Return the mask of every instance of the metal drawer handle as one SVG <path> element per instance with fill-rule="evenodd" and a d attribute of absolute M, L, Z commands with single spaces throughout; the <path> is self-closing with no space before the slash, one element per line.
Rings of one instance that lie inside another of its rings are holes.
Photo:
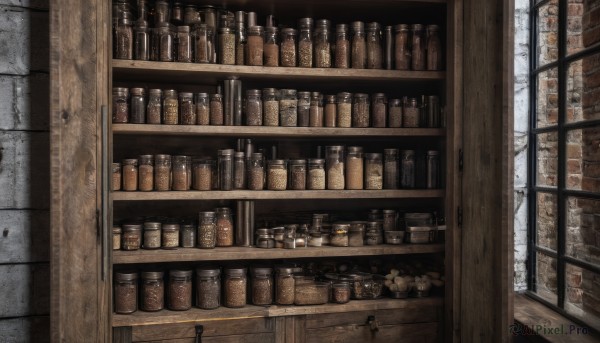
<path fill-rule="evenodd" d="M 204 325 L 196 325 L 195 328 L 196 335 L 195 338 L 195 343 L 200 343 L 202 342 L 203 326 Z"/>
<path fill-rule="evenodd" d="M 375 316 L 369 316 L 367 320 L 367 324 L 370 326 L 370 330 L 373 332 L 378 332 L 379 330 L 379 323 L 376 319 Z"/>

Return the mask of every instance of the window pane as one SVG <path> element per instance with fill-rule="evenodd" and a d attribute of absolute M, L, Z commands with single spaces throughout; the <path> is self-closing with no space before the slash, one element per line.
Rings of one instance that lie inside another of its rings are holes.
<path fill-rule="evenodd" d="M 566 264 L 566 277 L 565 309 L 568 313 L 577 317 L 584 321 L 596 329 L 600 329 L 600 275 L 591 271 L 570 264 Z"/>
<path fill-rule="evenodd" d="M 600 193 L 600 126 L 595 126 L 589 128 L 572 130 L 568 131 L 566 137 L 566 184 L 567 188 L 577 190 Z"/>
<path fill-rule="evenodd" d="M 572 130 L 567 133 L 566 152 L 566 173 L 567 177 L 566 184 L 567 188 L 577 190 L 582 190 L 582 165 L 585 161 L 582 158 L 582 150 L 583 146 L 582 141 L 582 130 Z"/>
<path fill-rule="evenodd" d="M 537 252 L 536 267 L 536 275 L 534 289 L 537 295 L 556 305 L 557 303 L 557 277 L 556 268 L 557 264 L 556 259 L 544 254 L 540 252 Z"/>
<path fill-rule="evenodd" d="M 558 154 L 558 136 L 557 132 L 552 132 L 548 133 L 537 134 L 537 186 L 544 186 L 557 187 Z"/>
<path fill-rule="evenodd" d="M 582 22 L 584 10 L 584 4 L 582 0 L 568 0 L 568 4 L 567 33 L 567 54 L 572 54 L 582 50 L 583 46 L 582 33 Z"/>
<path fill-rule="evenodd" d="M 570 64 L 567 73 L 567 92 L 566 99 L 567 121 L 572 122 L 600 119 L 600 54 L 594 54 L 575 61 Z"/>
<path fill-rule="evenodd" d="M 537 74 L 537 90 L 536 105 L 537 127 L 544 127 L 554 125 L 556 125 L 558 121 L 558 68 L 553 68 Z"/>
<path fill-rule="evenodd" d="M 585 198 L 569 197 L 567 203 L 567 217 L 566 254 L 572 257 L 595 264 L 600 265 L 600 200 L 589 199 Z"/>
<path fill-rule="evenodd" d="M 537 212 L 536 229 L 537 245 L 548 248 L 553 250 L 557 250 L 557 196 L 554 194 L 541 192 L 537 194 Z"/>
<path fill-rule="evenodd" d="M 559 10 L 558 5 L 558 0 L 552 0 L 538 9 L 537 26 L 537 65 L 541 66 L 554 61 L 558 58 L 558 14 Z"/>

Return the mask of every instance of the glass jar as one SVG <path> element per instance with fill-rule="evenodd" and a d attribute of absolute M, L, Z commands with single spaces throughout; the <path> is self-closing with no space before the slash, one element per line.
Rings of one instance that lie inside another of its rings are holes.
<path fill-rule="evenodd" d="M 186 163 L 187 156 L 172 156 L 172 190 L 179 191 L 184 191 L 189 190 L 188 183 L 188 171 Z"/>
<path fill-rule="evenodd" d="M 236 65 L 245 65 L 246 58 L 247 42 L 247 31 L 243 21 L 241 21 L 236 23 L 235 34 L 235 50 L 236 48 L 235 55 Z M 245 16 L 245 12 L 240 11 L 236 12 L 237 17 L 238 15 L 244 21 Z"/>
<path fill-rule="evenodd" d="M 164 272 L 142 272 L 141 275 L 142 282 L 141 299 L 141 304 L 140 309 L 144 311 L 149 311 L 153 312 L 162 310 L 164 307 L 164 295 L 165 291 L 163 278 Z"/>
<path fill-rule="evenodd" d="M 193 102 L 193 93 L 189 92 L 180 92 L 179 95 L 179 110 L 180 114 L 179 123 L 183 125 L 196 125 L 196 107 Z"/>
<path fill-rule="evenodd" d="M 159 60 L 165 62 L 170 62 L 174 61 L 174 28 L 171 24 L 167 23 L 162 23 L 157 26 L 157 30 L 159 42 Z"/>
<path fill-rule="evenodd" d="M 382 229 L 383 219 L 376 221 L 371 221 L 367 222 L 366 231 L 367 229 L 366 236 L 366 241 L 367 245 L 374 245 L 383 244 L 383 238 Z"/>
<path fill-rule="evenodd" d="M 367 25 L 366 34 L 366 53 L 367 57 L 366 68 L 369 69 L 382 69 L 383 65 L 383 50 L 381 42 L 381 36 L 382 36 L 380 24 L 376 22 L 372 22 Z"/>
<path fill-rule="evenodd" d="M 183 15 L 184 17 L 183 10 L 183 6 L 181 2 L 177 1 L 176 1 L 172 4 L 171 13 L 171 22 L 176 25 L 181 25 L 183 22 Z"/>
<path fill-rule="evenodd" d="M 263 111 L 262 94 L 261 90 L 257 89 L 251 89 L 246 91 L 246 100 L 245 104 L 246 116 L 246 125 L 251 126 L 262 126 L 263 120 Z"/>
<path fill-rule="evenodd" d="M 338 247 L 348 247 L 349 241 L 348 232 L 350 228 L 350 224 L 333 224 L 331 233 L 330 238 L 330 245 Z"/>
<path fill-rule="evenodd" d="M 382 211 L 383 215 L 383 231 L 396 231 L 398 222 L 398 214 L 396 210 L 389 209 L 385 209 Z"/>
<path fill-rule="evenodd" d="M 169 310 L 184 311 L 190 309 L 192 305 L 192 270 L 170 270 L 169 275 L 168 300 L 168 306 Z"/>
<path fill-rule="evenodd" d="M 435 71 L 442 70 L 442 50 L 441 43 L 439 35 L 439 25 L 428 25 L 426 29 L 427 31 L 427 70 Z"/>
<path fill-rule="evenodd" d="M 216 224 L 216 213 L 211 211 L 199 212 L 199 222 L 197 230 L 197 247 L 204 249 L 210 249 L 215 248 L 216 244 L 216 237 L 217 233 Z"/>
<path fill-rule="evenodd" d="M 364 163 L 363 152 L 363 148 L 356 146 L 352 146 L 347 148 L 346 166 L 346 189 L 353 190 L 359 190 L 363 189 L 364 185 L 363 186 L 364 172 L 363 167 Z"/>
<path fill-rule="evenodd" d="M 176 35 L 177 43 L 177 62 L 184 62 L 189 63 L 193 61 L 192 50 L 193 52 L 192 46 L 192 42 L 190 32 L 190 26 L 184 25 L 177 27 L 177 37 Z"/>
<path fill-rule="evenodd" d="M 159 249 L 161 246 L 161 235 L 162 237 L 161 228 L 162 224 L 159 222 L 144 222 L 144 230 L 143 249 Z"/>
<path fill-rule="evenodd" d="M 183 21 L 185 26 L 186 25 L 192 26 L 201 23 L 200 14 L 197 7 L 196 6 L 191 4 L 187 4 L 184 10 L 184 16 Z"/>
<path fill-rule="evenodd" d="M 281 66 L 286 67 L 296 67 L 297 63 L 296 37 L 297 31 L 292 28 L 285 28 L 281 30 L 281 39 L 280 50 Z"/>
<path fill-rule="evenodd" d="M 224 208 L 216 208 L 216 246 L 221 247 L 226 247 L 233 246 L 234 242 L 234 232 L 233 221 L 231 212 L 231 208 L 222 207 Z"/>
<path fill-rule="evenodd" d="M 248 171 L 247 180 L 249 190 L 262 190 L 264 187 L 264 159 L 262 153 L 252 153 L 248 162 L 247 171 Z"/>
<path fill-rule="evenodd" d="M 138 60 L 149 61 L 150 43 L 150 32 L 147 21 L 143 20 L 137 20 L 134 29 L 134 59 Z"/>
<path fill-rule="evenodd" d="M 298 100 L 297 107 L 298 122 L 298 126 L 303 127 L 308 127 L 310 119 L 310 98 L 311 92 L 302 91 L 297 93 Z"/>
<path fill-rule="evenodd" d="M 325 19 L 317 20 L 316 24 L 314 40 L 314 53 L 315 67 L 320 68 L 330 68 L 332 63 L 332 58 L 331 54 L 332 50 L 331 45 L 330 21 Z"/>
<path fill-rule="evenodd" d="M 312 18 L 303 18 L 299 20 L 298 55 L 298 66 L 300 67 L 311 68 L 313 63 L 313 36 L 312 32 L 313 20 Z"/>
<path fill-rule="evenodd" d="M 162 249 L 176 249 L 180 244 L 179 238 L 180 234 L 180 224 L 163 224 L 161 229 L 162 233 Z"/>
<path fill-rule="evenodd" d="M 272 272 L 272 268 L 259 267 L 251 269 L 252 281 L 252 304 L 259 306 L 270 305 L 273 303 L 274 289 L 274 285 Z"/>
<path fill-rule="evenodd" d="M 278 267 L 276 270 L 276 303 L 280 305 L 291 305 L 294 303 L 295 285 L 295 280 L 293 274 L 293 268 L 285 267 Z"/>
<path fill-rule="evenodd" d="M 137 250 L 140 248 L 142 239 L 141 238 L 142 224 L 122 224 L 122 239 L 121 246 L 122 250 L 127 250 L 129 251 L 133 250 Z"/>
<path fill-rule="evenodd" d="M 353 97 L 352 112 L 352 127 L 369 127 L 370 117 L 369 95 L 362 93 L 355 93 Z"/>
<path fill-rule="evenodd" d="M 188 190 L 191 189 L 193 178 L 192 180 L 193 176 L 192 174 L 193 170 L 192 157 L 190 156 L 186 156 L 185 160 L 187 172 L 187 188 Z"/>
<path fill-rule="evenodd" d="M 288 127 L 292 127 L 297 126 L 298 119 L 297 106 L 298 101 L 295 89 L 280 89 L 280 95 L 279 104 L 280 120 L 281 126 Z"/>
<path fill-rule="evenodd" d="M 264 56 L 264 66 L 275 67 L 279 66 L 279 52 L 278 31 L 277 27 L 266 27 L 265 30 Z"/>
<path fill-rule="evenodd" d="M 162 102 L 162 89 L 149 89 L 149 95 L 148 102 L 146 110 L 146 124 L 161 124 Z"/>
<path fill-rule="evenodd" d="M 138 183 L 138 159 L 124 159 L 122 162 L 122 175 L 123 179 L 122 182 L 124 191 L 136 191 Z"/>
<path fill-rule="evenodd" d="M 173 89 L 168 89 L 163 91 L 164 96 L 163 99 L 163 109 L 162 124 L 173 125 L 179 124 L 179 103 L 178 98 L 177 91 Z"/>
<path fill-rule="evenodd" d="M 345 166 L 345 155 L 343 146 L 327 146 L 326 149 L 327 189 L 332 190 L 343 190 L 345 187 L 345 176 L 344 172 Z"/>
<path fill-rule="evenodd" d="M 263 66 L 264 42 L 264 28 L 261 26 L 253 26 L 248 28 L 248 39 L 247 48 L 248 52 L 247 57 L 247 65 L 252 66 Z"/>
<path fill-rule="evenodd" d="M 417 128 L 420 127 L 420 109 L 416 98 L 410 98 L 404 103 L 403 114 L 403 127 Z"/>
<path fill-rule="evenodd" d="M 332 286 L 332 301 L 333 303 L 344 304 L 349 302 L 351 294 L 351 291 L 349 283 L 345 282 L 340 282 L 338 283 L 334 283 Z"/>
<path fill-rule="evenodd" d="M 350 228 L 348 232 L 348 246 L 352 247 L 356 247 L 363 246 L 365 237 L 366 229 L 366 222 L 360 221 L 354 221 L 350 223 Z"/>
<path fill-rule="evenodd" d="M 217 93 L 218 94 L 210 94 L 210 125 L 224 125 L 223 101 L 222 95 Z"/>
<path fill-rule="evenodd" d="M 381 190 L 383 185 L 383 172 L 382 153 L 369 153 L 365 155 L 365 189 L 372 190 Z"/>
<path fill-rule="evenodd" d="M 113 250 L 119 250 L 121 249 L 122 231 L 121 227 L 114 225 L 112 229 L 112 238 L 113 238 L 112 242 Z"/>
<path fill-rule="evenodd" d="M 277 90 L 274 88 L 265 88 L 262 93 L 263 95 L 263 118 L 264 116 L 263 124 L 266 126 L 279 126 L 279 102 L 277 94 Z"/>
<path fill-rule="evenodd" d="M 218 57 L 219 63 L 227 65 L 235 65 L 235 35 L 234 31 L 230 28 L 226 27 L 222 27 L 219 29 L 218 40 L 218 44 L 219 50 Z"/>
<path fill-rule="evenodd" d="M 218 160 L 219 180 L 220 190 L 228 191 L 233 189 L 233 161 L 234 149 L 224 149 L 222 150 L 218 150 Z"/>
<path fill-rule="evenodd" d="M 145 123 L 146 111 L 145 88 L 131 88 L 130 91 L 131 96 L 130 101 L 130 118 L 129 122 L 132 123 L 141 124 Z"/>
<path fill-rule="evenodd" d="M 246 160 L 244 152 L 234 152 L 234 182 L 233 189 L 246 189 Z"/>
<path fill-rule="evenodd" d="M 154 155 L 154 189 L 157 191 L 169 191 L 171 188 L 171 155 L 164 155 Z"/>
<path fill-rule="evenodd" d="M 220 307 L 221 291 L 220 269 L 216 268 L 198 268 L 196 271 L 196 299 L 197 307 L 208 310 Z"/>
<path fill-rule="evenodd" d="M 267 188 L 269 190 L 274 190 L 281 191 L 286 190 L 287 182 L 287 175 L 286 160 L 268 160 L 268 175 L 267 179 L 268 183 Z"/>
<path fill-rule="evenodd" d="M 383 189 L 399 189 L 399 153 L 398 149 L 384 149 L 384 170 Z"/>
<path fill-rule="evenodd" d="M 360 21 L 356 21 L 351 24 L 353 32 L 351 50 L 351 62 L 352 68 L 360 69 L 364 69 L 366 67 L 367 57 L 366 40 L 364 28 L 364 23 Z"/>
<path fill-rule="evenodd" d="M 122 175 L 121 172 L 121 164 L 119 163 L 112 163 L 112 182 L 111 180 L 112 187 L 112 191 L 119 191 L 121 188 Z"/>
<path fill-rule="evenodd" d="M 409 70 L 411 66 L 411 54 L 409 36 L 409 26 L 405 24 L 400 24 L 395 26 L 395 69 L 398 70 Z"/>
<path fill-rule="evenodd" d="M 426 47 L 425 34 L 423 25 L 419 24 L 414 24 L 411 26 L 412 40 L 412 53 L 411 64 L 412 70 L 426 70 Z"/>
<path fill-rule="evenodd" d="M 195 94 L 195 98 L 194 100 L 196 111 L 196 125 L 209 125 L 210 121 L 209 100 L 208 93 L 201 92 Z"/>
<path fill-rule="evenodd" d="M 337 127 L 343 127 L 347 128 L 351 127 L 352 121 L 352 94 L 347 92 L 342 92 L 337 94 Z"/>
<path fill-rule="evenodd" d="M 302 159 L 298 159 L 296 160 L 289 160 L 289 189 L 294 190 L 306 190 L 306 160 Z"/>
<path fill-rule="evenodd" d="M 128 100 L 129 94 L 129 89 L 121 87 L 113 87 L 112 106 L 112 123 L 129 123 L 129 104 Z"/>
<path fill-rule="evenodd" d="M 397 128 L 402 127 L 403 114 L 402 113 L 403 111 L 401 99 L 390 99 L 389 103 L 388 124 L 390 128 Z"/>
<path fill-rule="evenodd" d="M 435 189 L 440 188 L 440 166 L 439 151 L 431 150 L 427 152 L 427 189 Z"/>
<path fill-rule="evenodd" d="M 247 294 L 247 285 L 246 268 L 230 268 L 224 270 L 224 278 L 223 282 L 224 290 L 224 306 L 232 308 L 238 308 L 246 306 Z"/>
<path fill-rule="evenodd" d="M 197 25 L 194 37 L 195 41 L 194 47 L 195 46 L 194 52 L 195 58 L 195 63 L 212 63 L 212 57 L 214 53 L 213 48 L 213 28 L 208 27 L 206 24 Z"/>
<path fill-rule="evenodd" d="M 114 279 L 114 312 L 120 314 L 129 314 L 135 312 L 137 309 L 137 304 L 138 282 L 137 284 L 138 274 L 134 272 L 116 272 Z"/>
<path fill-rule="evenodd" d="M 187 248 L 191 248 L 195 247 L 196 243 L 196 227 L 193 223 L 189 222 L 181 223 L 180 232 L 180 243 L 181 247 Z"/>
<path fill-rule="evenodd" d="M 410 189 L 415 187 L 415 150 L 402 150 L 401 153 L 400 179 L 400 187 L 404 189 Z"/>
<path fill-rule="evenodd" d="M 393 59 L 394 51 L 394 39 L 393 26 L 388 25 L 384 27 L 383 34 L 383 43 L 384 49 L 383 47 L 384 57 L 383 56 L 384 63 L 383 67 L 387 70 L 391 70 L 395 67 L 393 67 L 394 57 Z"/>
<path fill-rule="evenodd" d="M 164 0 L 156 0 L 155 4 L 154 13 L 154 22 L 155 26 L 158 26 L 158 24 L 171 21 L 170 20 L 170 10 L 168 1 Z"/>
<path fill-rule="evenodd" d="M 326 175 L 324 167 L 325 165 L 325 159 L 308 159 L 308 170 L 307 189 L 312 190 L 324 190 L 326 187 Z"/>
<path fill-rule="evenodd" d="M 117 24 L 114 30 L 114 42 L 115 49 L 114 54 L 114 58 L 119 59 L 126 59 L 131 60 L 133 56 L 133 23 L 129 18 L 123 17 L 117 20 Z"/>
<path fill-rule="evenodd" d="M 387 111 L 387 99 L 385 93 L 374 93 L 372 99 L 372 127 L 382 128 L 386 127 Z"/>
<path fill-rule="evenodd" d="M 350 68 L 350 43 L 348 31 L 348 26 L 345 24 L 337 24 L 336 27 L 336 32 L 335 55 L 335 68 Z"/>
<path fill-rule="evenodd" d="M 336 113 L 337 109 L 336 102 L 336 96 L 334 95 L 326 95 L 325 97 L 324 114 L 324 126 L 327 127 L 335 127 L 336 125 L 337 117 Z"/>
<path fill-rule="evenodd" d="M 322 127 L 324 118 L 323 111 L 324 111 L 323 106 L 323 97 L 321 93 L 317 92 L 311 92 L 310 109 L 310 116 L 309 127 Z"/>

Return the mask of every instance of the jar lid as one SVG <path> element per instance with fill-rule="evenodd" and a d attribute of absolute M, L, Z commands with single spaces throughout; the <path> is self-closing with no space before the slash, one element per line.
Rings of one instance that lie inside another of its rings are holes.
<path fill-rule="evenodd" d="M 337 97 L 340 98 L 347 98 L 352 96 L 352 93 L 348 92 L 339 92 L 341 93 L 337 93 Z"/>
<path fill-rule="evenodd" d="M 367 98 L 369 97 L 368 94 L 362 93 L 355 93 L 354 96 L 354 98 Z"/>
<path fill-rule="evenodd" d="M 434 24 L 430 24 L 432 25 L 427 25 L 427 31 L 439 31 L 439 26 Z"/>
<path fill-rule="evenodd" d="M 218 150 L 218 155 L 221 156 L 229 156 L 234 154 L 234 149 L 224 149 L 222 150 Z"/>
<path fill-rule="evenodd" d="M 276 95 L 277 93 L 277 89 L 275 88 L 264 88 L 263 91 L 263 95 Z"/>
<path fill-rule="evenodd" d="M 131 88 L 130 91 L 131 95 L 143 96 L 145 93 L 145 89 L 143 88 L 137 87 L 135 88 Z"/>
<path fill-rule="evenodd" d="M 262 93 L 260 89 L 250 89 L 246 91 L 246 94 L 249 96 L 261 96 L 261 92 Z"/>
<path fill-rule="evenodd" d="M 360 21 L 355 21 L 351 23 L 352 28 L 354 32 L 363 32 L 364 30 L 364 22 Z"/>
<path fill-rule="evenodd" d="M 122 159 L 122 164 L 125 165 L 132 165 L 137 166 L 138 162 L 138 160 L 136 159 L 124 159 L 123 161 Z"/>
<path fill-rule="evenodd" d="M 308 163 L 312 165 L 321 165 L 325 163 L 325 159 L 308 159 Z"/>
<path fill-rule="evenodd" d="M 296 89 L 280 89 L 280 94 L 285 95 L 294 95 L 294 97 L 297 93 Z"/>
<path fill-rule="evenodd" d="M 344 146 L 340 145 L 335 145 L 337 146 L 326 146 L 326 150 L 334 150 L 332 151 L 344 150 Z"/>
<path fill-rule="evenodd" d="M 227 207 L 219 207 L 215 209 L 216 214 L 217 213 L 221 213 L 226 214 L 231 213 L 231 209 Z"/>
<path fill-rule="evenodd" d="M 330 20 L 324 19 L 320 19 L 315 22 L 315 26 L 322 28 L 329 28 L 331 24 Z"/>
<path fill-rule="evenodd" d="M 197 226 L 192 222 L 185 222 L 179 225 L 181 226 L 179 227 L 188 229 L 192 228 L 194 228 Z"/>
<path fill-rule="evenodd" d="M 144 229 L 147 230 L 158 230 L 161 228 L 162 224 L 163 223 L 157 222 L 145 222 L 144 225 Z"/>
<path fill-rule="evenodd" d="M 396 210 L 390 209 L 384 209 L 382 212 L 385 214 L 396 214 L 397 212 Z"/>
<path fill-rule="evenodd" d="M 263 158 L 263 154 L 259 152 L 256 152 L 251 154 L 251 158 L 255 160 L 262 160 Z"/>
<path fill-rule="evenodd" d="M 193 272 L 192 270 L 170 270 L 168 274 L 172 277 L 191 277 Z"/>
<path fill-rule="evenodd" d="M 184 98 L 189 97 L 189 98 L 193 97 L 193 93 L 191 92 L 182 92 L 180 93 L 179 94 L 179 98 Z"/>
<path fill-rule="evenodd" d="M 286 161 L 287 160 L 279 159 L 276 159 L 272 160 L 268 160 L 268 164 L 271 165 L 285 165 Z"/>
<path fill-rule="evenodd" d="M 177 96 L 177 91 L 173 89 L 166 89 L 164 90 L 163 91 L 164 95 L 167 96 Z"/>
<path fill-rule="evenodd" d="M 294 272 L 294 268 L 289 266 L 276 266 L 276 273 L 279 274 L 291 274 Z"/>
<path fill-rule="evenodd" d="M 337 283 L 333 283 L 332 286 L 334 288 L 343 288 L 348 289 L 350 288 L 350 284 L 347 282 L 335 282 Z"/>
<path fill-rule="evenodd" d="M 401 99 L 390 99 L 389 101 L 389 105 L 392 106 L 401 106 L 402 102 Z"/>
<path fill-rule="evenodd" d="M 196 95 L 197 97 L 206 98 L 208 97 L 208 93 L 202 92 L 198 92 L 200 93 L 196 93 Z"/>
<path fill-rule="evenodd" d="M 282 34 L 287 35 L 296 35 L 297 33 L 297 31 L 295 29 L 291 28 L 284 28 L 281 30 Z"/>
<path fill-rule="evenodd" d="M 141 155 L 137 158 L 140 160 L 149 160 L 153 161 L 154 159 L 154 155 Z"/>
<path fill-rule="evenodd" d="M 120 226 L 113 226 L 112 231 L 113 234 L 121 234 L 122 230 Z"/>
<path fill-rule="evenodd" d="M 347 148 L 347 153 L 362 153 L 363 151 L 363 147 L 357 146 L 350 146 L 348 147 Z"/>
<path fill-rule="evenodd" d="M 243 158 L 245 157 L 245 153 L 243 152 L 234 152 L 234 157 L 237 158 Z"/>
<path fill-rule="evenodd" d="M 285 229 L 286 228 L 279 226 L 281 227 L 273 227 L 272 229 L 274 234 L 280 234 L 284 233 Z"/>
<path fill-rule="evenodd" d="M 312 92 L 304 91 L 299 91 L 301 92 L 297 92 L 298 99 L 299 98 L 306 98 L 310 97 L 311 93 Z"/>
<path fill-rule="evenodd" d="M 399 153 L 399 149 L 391 148 L 387 148 L 389 149 L 384 149 L 384 154 L 387 155 L 397 155 Z"/>
<path fill-rule="evenodd" d="M 316 97 L 322 97 L 322 94 L 319 92 L 311 92 L 311 97 L 315 98 Z"/>
<path fill-rule="evenodd" d="M 311 28 L 313 24 L 313 19 L 311 18 L 302 18 L 298 20 L 298 27 L 302 29 L 305 28 Z"/>
<path fill-rule="evenodd" d="M 112 168 L 115 169 L 115 168 L 119 168 L 121 167 L 121 163 L 117 162 L 113 162 L 112 164 Z"/>
<path fill-rule="evenodd" d="M 196 273 L 198 277 L 216 277 L 220 275 L 220 269 L 215 267 L 204 267 L 202 268 L 198 268 L 196 269 Z"/>
<path fill-rule="evenodd" d="M 210 100 L 211 99 L 219 100 L 223 98 L 222 94 L 216 93 L 215 94 L 211 94 L 210 96 Z"/>
<path fill-rule="evenodd" d="M 377 22 L 372 22 L 367 24 L 367 30 L 370 31 L 376 31 L 381 29 L 381 25 Z"/>
<path fill-rule="evenodd" d="M 395 28 L 394 26 L 396 32 L 404 31 L 408 31 L 409 29 L 409 25 L 405 24 L 397 24 L 399 25 L 395 25 Z"/>
<path fill-rule="evenodd" d="M 135 27 L 138 29 L 147 29 L 148 27 L 148 22 L 140 18 L 140 19 L 135 22 Z"/>
<path fill-rule="evenodd" d="M 265 228 L 260 228 L 255 230 L 255 235 L 273 235 L 274 232 L 273 229 Z"/>
<path fill-rule="evenodd" d="M 385 30 L 387 34 L 387 32 L 391 33 L 393 29 L 393 26 L 389 25 L 387 26 L 385 26 L 384 30 Z"/>
<path fill-rule="evenodd" d="M 132 281 L 137 279 L 138 277 L 138 273 L 136 272 L 115 272 L 115 281 Z"/>
<path fill-rule="evenodd" d="M 170 161 L 171 160 L 171 156 L 170 155 L 162 154 L 156 154 L 158 155 L 154 155 L 155 161 L 160 160 L 166 160 Z"/>
<path fill-rule="evenodd" d="M 424 28 L 422 24 L 414 24 L 411 26 L 411 30 L 415 31 L 422 30 L 424 29 L 422 28 Z"/>
<path fill-rule="evenodd" d="M 162 230 L 165 231 L 177 231 L 180 229 L 180 225 L 178 224 L 174 224 L 171 223 L 167 224 L 163 224 L 162 226 Z"/>
<path fill-rule="evenodd" d="M 410 155 L 414 155 L 415 153 L 415 151 L 413 150 L 402 150 L 401 153 L 404 156 Z"/>
<path fill-rule="evenodd" d="M 336 101 L 336 96 L 334 95 L 326 95 L 325 98 L 326 102 L 329 103 L 335 103 Z"/>
<path fill-rule="evenodd" d="M 374 98 L 384 98 L 384 99 L 386 98 L 386 94 L 384 93 L 375 93 L 371 96 Z"/>
<path fill-rule="evenodd" d="M 162 279 L 164 275 L 164 272 L 160 271 L 155 271 L 151 272 L 142 272 L 141 274 L 141 278 L 144 279 L 150 279 L 154 280 L 158 279 Z"/>
<path fill-rule="evenodd" d="M 348 25 L 346 24 L 337 24 L 336 27 L 336 31 L 340 33 L 343 32 L 344 32 L 344 33 L 348 31 Z"/>
<path fill-rule="evenodd" d="M 294 165 L 306 165 L 306 160 L 304 159 L 292 159 L 294 160 L 289 160 L 289 164 Z"/>
<path fill-rule="evenodd" d="M 190 26 L 186 25 L 181 25 L 183 26 L 178 26 L 177 29 L 178 32 L 187 33 L 185 32 L 189 33 L 190 31 Z"/>
<path fill-rule="evenodd" d="M 203 212 L 199 212 L 199 217 L 200 219 L 207 218 L 214 218 L 216 215 L 217 214 L 213 211 L 201 211 Z"/>
<path fill-rule="evenodd" d="M 265 32 L 271 34 L 277 34 L 278 32 L 278 28 L 274 26 L 270 26 L 265 28 Z"/>
<path fill-rule="evenodd" d="M 262 35 L 264 34 L 264 30 L 263 26 L 252 26 L 250 27 L 249 27 L 247 32 L 248 32 L 249 35 Z"/>
<path fill-rule="evenodd" d="M 439 151 L 433 150 L 429 150 L 428 152 L 427 150 L 427 155 L 431 156 L 435 156 L 439 155 Z"/>
<path fill-rule="evenodd" d="M 125 231 L 140 231 L 141 229 L 141 224 L 124 224 L 122 225 L 122 229 L 125 233 Z"/>
<path fill-rule="evenodd" d="M 227 27 L 223 27 L 219 28 L 218 32 L 220 33 L 227 34 L 232 34 L 233 32 L 233 30 L 231 28 Z"/>
<path fill-rule="evenodd" d="M 246 268 L 241 267 L 239 268 L 235 267 L 237 268 L 232 268 L 224 269 L 224 273 L 226 276 L 235 277 L 242 277 L 246 275 Z"/>
<path fill-rule="evenodd" d="M 268 267 L 256 267 L 251 269 L 252 274 L 256 276 L 269 276 L 272 274 L 273 270 L 272 268 Z"/>
<path fill-rule="evenodd" d="M 365 159 L 373 160 L 382 159 L 382 154 L 380 153 L 366 153 L 365 155 L 364 153 Z"/>

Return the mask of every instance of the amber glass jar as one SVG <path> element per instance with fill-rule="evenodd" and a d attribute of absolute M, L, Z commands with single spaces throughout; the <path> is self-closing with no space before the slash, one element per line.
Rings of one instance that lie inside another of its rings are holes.
<path fill-rule="evenodd" d="M 123 187 L 122 187 L 124 191 L 136 191 L 138 183 L 138 159 L 124 159 L 122 162 L 122 176 L 123 180 L 122 181 Z"/>
<path fill-rule="evenodd" d="M 226 247 L 233 246 L 234 242 L 234 229 L 232 216 L 231 209 L 223 207 L 224 208 L 216 208 L 216 246 L 221 247 Z"/>

